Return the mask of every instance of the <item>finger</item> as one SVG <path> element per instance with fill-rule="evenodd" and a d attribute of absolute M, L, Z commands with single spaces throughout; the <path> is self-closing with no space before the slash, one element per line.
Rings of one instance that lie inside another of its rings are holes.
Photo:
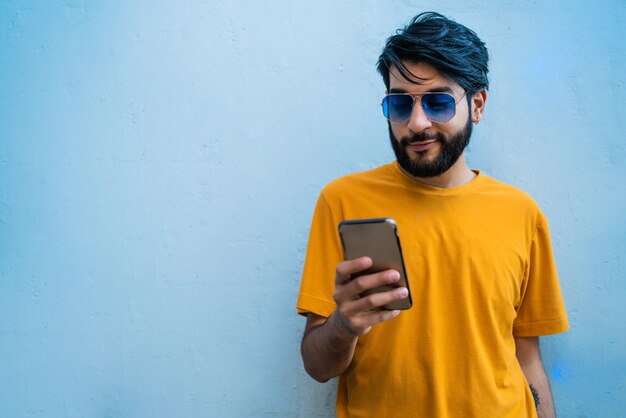
<path fill-rule="evenodd" d="M 385 285 L 392 285 L 398 282 L 400 276 L 398 272 L 394 270 L 387 270 L 382 272 L 361 276 L 342 285 L 340 282 L 336 284 L 333 296 L 336 301 L 339 302 L 356 300 L 360 298 L 360 294 L 368 290 Z"/>
<path fill-rule="evenodd" d="M 353 317 L 347 317 L 341 314 L 339 316 L 339 322 L 341 327 L 349 334 L 355 336 L 361 336 L 369 332 L 372 326 L 391 319 L 399 315 L 401 311 L 397 310 L 376 310 L 362 313 Z"/>
<path fill-rule="evenodd" d="M 336 268 L 336 284 L 344 284 L 350 280 L 351 275 L 359 272 L 371 267 L 372 263 L 371 258 L 367 257 L 361 257 L 356 259 L 344 261 L 338 264 Z"/>
<path fill-rule="evenodd" d="M 347 286 L 350 292 L 356 295 L 363 293 L 364 291 L 385 285 L 392 285 L 398 282 L 400 278 L 399 272 L 395 270 L 387 270 L 380 272 L 361 276 L 351 281 Z"/>
<path fill-rule="evenodd" d="M 372 311 L 392 302 L 407 298 L 408 294 L 408 289 L 404 287 L 399 287 L 399 288 L 388 291 L 372 294 L 354 301 L 351 301 L 349 306 L 344 307 L 348 313 Z"/>
<path fill-rule="evenodd" d="M 364 314 L 363 319 L 365 325 L 372 326 L 387 321 L 394 318 L 400 314 L 401 310 L 381 310 L 379 311 L 372 311 L 366 314 Z"/>

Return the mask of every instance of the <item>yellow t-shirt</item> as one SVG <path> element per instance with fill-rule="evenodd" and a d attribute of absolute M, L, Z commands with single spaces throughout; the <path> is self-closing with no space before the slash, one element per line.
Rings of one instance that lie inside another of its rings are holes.
<path fill-rule="evenodd" d="M 373 327 L 369 333 L 359 338 L 351 366 L 340 376 L 337 398 L 337 417 L 486 418 L 536 418 L 533 397 L 515 355 L 514 336 L 538 336 L 562 332 L 569 329 L 553 258 L 547 221 L 533 200 L 525 193 L 476 171 L 477 177 L 463 186 L 445 189 L 428 186 L 411 179 L 393 163 L 372 170 L 343 177 L 328 184 L 320 195 L 313 219 L 297 307 L 299 314 L 312 312 L 327 318 L 334 310 L 333 290 L 336 265 L 344 259 L 337 227 L 341 220 L 390 217 L 396 219 L 414 306 L 391 320 Z"/>

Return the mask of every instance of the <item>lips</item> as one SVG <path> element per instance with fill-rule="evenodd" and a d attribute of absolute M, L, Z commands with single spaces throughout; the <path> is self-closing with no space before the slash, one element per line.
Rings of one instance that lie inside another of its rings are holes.
<path fill-rule="evenodd" d="M 437 141 L 438 140 L 432 139 L 434 140 L 429 140 L 417 142 L 414 142 L 408 145 L 408 148 L 412 149 L 412 150 L 417 152 L 421 151 L 425 151 L 429 149 L 433 148 Z"/>

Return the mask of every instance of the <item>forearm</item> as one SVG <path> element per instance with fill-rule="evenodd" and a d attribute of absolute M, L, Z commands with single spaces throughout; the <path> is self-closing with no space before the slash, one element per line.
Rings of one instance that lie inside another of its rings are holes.
<path fill-rule="evenodd" d="M 309 375 L 319 382 L 325 382 L 331 378 L 339 375 L 345 371 L 351 363 L 357 341 L 357 337 L 351 336 L 341 329 L 337 321 L 335 314 L 333 314 L 325 322 L 318 326 L 309 330 L 303 338 L 301 346 L 301 352 L 305 369 Z"/>
<path fill-rule="evenodd" d="M 553 398 L 549 382 L 542 363 L 539 361 L 528 365 L 522 366 L 523 371 L 534 395 L 537 406 L 538 418 L 555 418 L 555 410 Z"/>

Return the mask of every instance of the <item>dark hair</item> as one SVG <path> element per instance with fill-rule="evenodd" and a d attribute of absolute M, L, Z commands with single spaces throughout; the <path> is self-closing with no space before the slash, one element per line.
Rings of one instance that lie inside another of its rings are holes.
<path fill-rule="evenodd" d="M 416 77 L 406 67 L 405 62 L 414 63 L 425 62 L 435 67 L 438 71 L 454 80 L 467 91 L 469 96 L 475 92 L 488 89 L 488 53 L 484 43 L 479 39 L 475 32 L 460 24 L 438 13 L 432 12 L 425 12 L 414 17 L 408 25 L 387 39 L 385 47 L 380 56 L 377 63 L 377 69 L 383 78 L 385 85 L 389 90 L 390 82 L 389 68 L 394 65 L 402 76 L 409 81 L 415 81 Z"/>

